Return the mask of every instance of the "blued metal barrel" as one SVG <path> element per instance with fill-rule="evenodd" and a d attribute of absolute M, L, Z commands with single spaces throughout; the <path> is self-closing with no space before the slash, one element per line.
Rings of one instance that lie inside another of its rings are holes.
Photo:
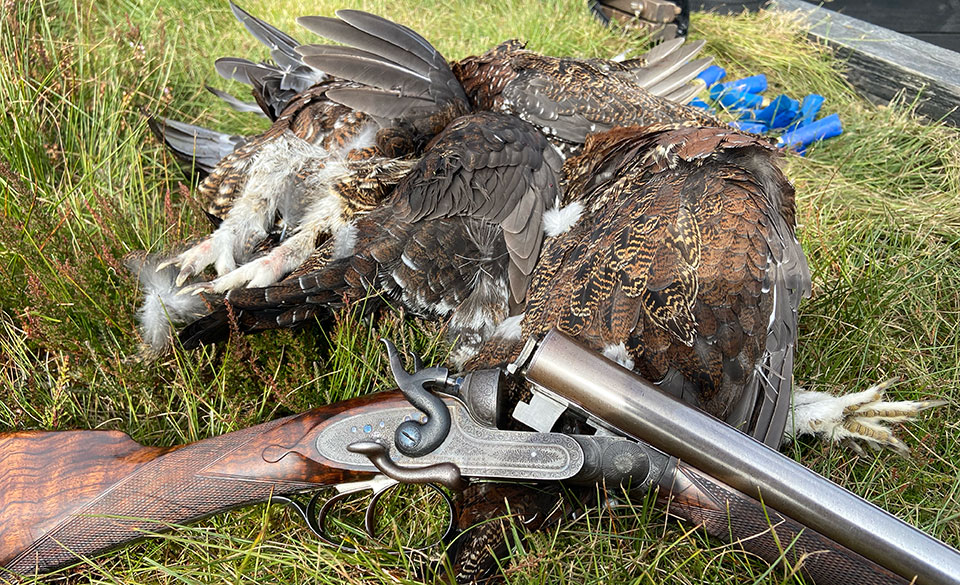
<path fill-rule="evenodd" d="M 960 584 L 960 552 L 915 528 L 785 456 L 718 420 L 662 392 L 645 380 L 554 330 L 543 339 L 527 365 L 525 375 L 531 381 L 576 404 L 584 410 L 634 438 L 644 441 L 698 468 L 783 514 L 793 518 L 884 567 L 920 585 Z"/>

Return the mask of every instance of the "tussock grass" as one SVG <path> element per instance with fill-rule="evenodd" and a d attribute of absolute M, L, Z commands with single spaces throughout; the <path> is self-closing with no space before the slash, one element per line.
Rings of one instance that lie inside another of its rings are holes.
<path fill-rule="evenodd" d="M 0 429 L 119 428 L 145 444 L 172 445 L 216 435 L 316 405 L 386 387 L 391 382 L 379 336 L 388 336 L 434 363 L 444 358 L 443 331 L 388 315 L 364 322 L 359 310 L 340 316 L 328 329 L 276 332 L 145 364 L 136 362 L 135 281 L 121 266 L 122 255 L 134 249 L 160 250 L 208 229 L 190 198 L 184 175 L 149 135 L 140 109 L 235 132 L 255 132 L 263 122 L 229 111 L 201 88 L 207 82 L 240 94 L 244 89 L 217 79 L 212 59 L 226 54 L 267 57 L 218 0 L 25 1 L 0 4 L 0 277 Z M 798 191 L 802 240 L 813 270 L 815 297 L 804 305 L 797 379 L 806 386 L 839 391 L 857 390 L 892 376 L 904 378 L 891 394 L 896 398 L 955 398 L 960 377 L 960 134 L 954 129 L 915 117 L 908 102 L 878 108 L 861 100 L 839 75 L 842 65 L 780 15 L 763 13 L 729 17 L 696 14 L 693 28 L 732 77 L 765 72 L 773 88 L 797 97 L 812 91 L 827 96 L 826 111 L 840 111 L 846 133 L 785 162 Z M 259 506 L 223 515 L 82 565 L 82 579 L 100 583 L 413 582 L 418 570 L 388 551 L 349 553 L 321 545 L 284 508 Z M 511 583 L 802 583 L 789 567 L 771 568 L 670 520 L 644 499 L 625 509 L 588 512 L 580 521 L 514 543 L 514 561 L 506 572 Z M 955 546 L 960 543 L 956 406 L 950 405 L 899 431 L 915 452 L 909 460 L 886 453 L 862 456 L 815 441 L 796 442 L 790 454 L 834 480 Z M 399 20 L 428 36 L 450 59 L 477 52 L 509 37 L 526 38 L 531 48 L 557 54 L 611 56 L 644 41 L 595 24 L 580 0 L 410 3 L 373 0 L 348 4 Z M 311 37 L 292 22 L 300 14 L 329 14 L 346 2 L 249 2 L 245 7 L 305 41 Z"/>

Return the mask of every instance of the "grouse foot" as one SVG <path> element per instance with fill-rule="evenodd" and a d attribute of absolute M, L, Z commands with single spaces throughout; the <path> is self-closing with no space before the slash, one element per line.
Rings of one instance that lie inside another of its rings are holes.
<path fill-rule="evenodd" d="M 209 283 L 209 289 L 215 293 L 225 293 L 231 290 L 246 286 L 252 288 L 268 286 L 275 283 L 295 269 L 308 258 L 314 249 L 315 233 L 301 232 L 282 243 L 267 254 L 257 259 L 253 260 L 218 278 Z"/>
<path fill-rule="evenodd" d="M 224 242 L 218 241 L 216 234 L 205 239 L 196 245 L 158 265 L 156 269 L 158 273 L 172 266 L 180 267 L 180 270 L 175 279 L 175 286 L 180 287 L 193 276 L 201 274 L 206 267 L 215 263 L 218 273 L 228 272 L 236 268 L 232 253 L 232 245 L 224 246 Z"/>
<path fill-rule="evenodd" d="M 889 448 L 903 455 L 909 454 L 909 448 L 895 436 L 888 424 L 909 421 L 922 411 L 945 404 L 942 400 L 888 402 L 883 400 L 883 392 L 895 383 L 897 379 L 890 379 L 861 392 L 837 396 L 825 392 L 811 391 L 798 388 L 793 391 L 793 413 L 787 431 L 787 436 L 814 435 L 827 438 L 848 445 L 858 453 L 863 454 L 861 443 L 876 449 Z"/>

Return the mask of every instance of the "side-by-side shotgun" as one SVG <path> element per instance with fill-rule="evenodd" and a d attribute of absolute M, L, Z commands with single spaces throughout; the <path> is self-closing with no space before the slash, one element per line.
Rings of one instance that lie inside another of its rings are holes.
<path fill-rule="evenodd" d="M 164 448 L 141 446 L 123 433 L 110 431 L 19 432 L 0 434 L 0 582 L 54 570 L 169 528 L 233 508 L 274 499 L 295 505 L 314 531 L 324 536 L 327 506 L 298 504 L 295 495 L 333 486 L 340 495 L 370 490 L 372 503 L 390 487 L 403 483 L 438 484 L 454 491 L 473 481 L 494 480 L 547 481 L 628 486 L 633 490 L 656 490 L 671 513 L 704 526 L 708 532 L 773 562 L 786 557 L 818 584 L 960 584 L 960 553 L 740 432 L 664 394 L 637 376 L 555 331 L 538 341 L 531 341 L 520 360 L 505 370 L 483 370 L 452 377 L 444 368 L 426 368 L 407 375 L 395 350 L 389 343 L 391 365 L 401 390 L 361 397 L 182 446 Z M 532 431 L 506 430 L 497 426 L 503 419 L 501 392 L 506 377 L 518 375 L 532 383 L 533 398 L 509 413 Z M 552 431 L 559 417 L 572 411 L 597 432 L 576 436 Z"/>

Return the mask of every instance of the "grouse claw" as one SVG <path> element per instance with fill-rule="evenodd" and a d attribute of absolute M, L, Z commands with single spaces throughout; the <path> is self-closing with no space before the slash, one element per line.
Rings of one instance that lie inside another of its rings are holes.
<path fill-rule="evenodd" d="M 168 259 L 157 264 L 156 269 L 155 267 L 155 272 L 159 273 L 166 268 L 172 266 L 176 266 L 178 262 L 177 256 L 172 258 Z"/>
<path fill-rule="evenodd" d="M 909 447 L 894 435 L 889 424 L 912 420 L 916 415 L 925 410 L 946 404 L 945 400 L 903 401 L 884 401 L 884 391 L 895 383 L 898 379 L 889 379 L 861 392 L 838 396 L 834 396 L 824 392 L 808 391 L 798 387 L 793 393 L 794 407 L 792 422 L 792 436 L 811 434 L 826 437 L 848 446 L 862 455 L 861 443 L 876 449 L 889 448 L 904 456 L 910 453 Z"/>

